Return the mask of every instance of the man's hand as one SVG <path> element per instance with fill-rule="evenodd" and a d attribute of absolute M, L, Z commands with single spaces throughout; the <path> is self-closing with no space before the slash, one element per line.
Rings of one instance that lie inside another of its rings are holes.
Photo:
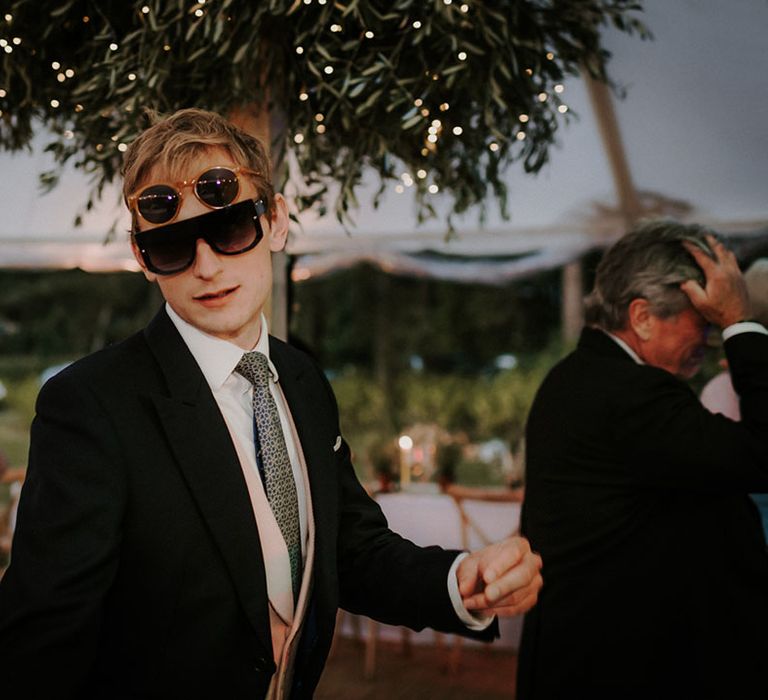
<path fill-rule="evenodd" d="M 749 303 L 747 289 L 734 254 L 712 236 L 708 234 L 707 239 L 716 257 L 712 259 L 698 247 L 689 243 L 683 243 L 705 274 L 705 288 L 692 279 L 684 282 L 679 286 L 688 296 L 696 310 L 709 322 L 724 328 L 748 317 Z"/>
<path fill-rule="evenodd" d="M 459 590 L 467 610 L 484 614 L 496 614 L 500 616 L 512 616 L 526 611 L 534 605 L 543 582 L 540 572 L 542 561 L 539 555 L 531 551 L 528 541 L 524 537 L 513 536 L 471 554 L 460 562 L 457 571 Z"/>

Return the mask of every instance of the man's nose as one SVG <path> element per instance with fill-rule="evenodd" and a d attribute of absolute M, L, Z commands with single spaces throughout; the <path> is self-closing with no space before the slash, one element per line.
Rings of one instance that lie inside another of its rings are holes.
<path fill-rule="evenodd" d="M 221 258 L 202 237 L 196 240 L 196 253 L 193 265 L 193 272 L 195 276 L 205 279 L 210 279 L 220 272 L 221 268 Z"/>

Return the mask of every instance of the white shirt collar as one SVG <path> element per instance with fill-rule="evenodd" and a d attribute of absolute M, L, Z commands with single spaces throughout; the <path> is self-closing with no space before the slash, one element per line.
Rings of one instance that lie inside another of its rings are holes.
<path fill-rule="evenodd" d="M 604 331 L 607 335 L 617 343 L 637 364 L 644 365 L 645 363 L 629 345 L 623 340 L 617 336 L 607 331 Z"/>
<path fill-rule="evenodd" d="M 198 364 L 207 382 L 212 390 L 220 389 L 233 372 L 244 353 L 243 349 L 228 341 L 207 334 L 185 321 L 166 302 L 165 310 Z M 269 350 L 268 325 L 265 316 L 261 313 L 261 325 L 259 339 L 253 350 L 260 352 L 267 357 L 273 381 L 278 382 L 278 373 L 270 358 Z"/>

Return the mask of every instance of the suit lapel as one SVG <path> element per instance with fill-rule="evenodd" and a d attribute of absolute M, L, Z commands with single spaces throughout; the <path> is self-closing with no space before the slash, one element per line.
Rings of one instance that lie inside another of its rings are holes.
<path fill-rule="evenodd" d="M 161 423 L 182 473 L 230 573 L 239 597 L 249 619 L 267 650 L 272 649 L 269 625 L 268 599 L 262 552 L 256 523 L 242 470 L 225 423 L 213 396 L 194 359 L 163 309 L 145 330 L 145 337 L 158 362 L 166 381 L 168 392 L 151 396 Z"/>

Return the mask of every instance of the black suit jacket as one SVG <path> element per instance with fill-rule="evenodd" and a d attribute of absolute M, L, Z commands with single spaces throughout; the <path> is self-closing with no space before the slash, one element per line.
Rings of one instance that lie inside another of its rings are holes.
<path fill-rule="evenodd" d="M 116 698 L 183 697 L 262 698 L 274 671 L 265 576 L 258 533 L 242 471 L 223 419 L 200 369 L 163 310 L 142 333 L 74 364 L 44 385 L 37 403 L 26 483 L 21 498 L 11 564 L 0 586 L 0 685 L 4 698 Z M 295 668 L 294 697 L 311 697 L 330 647 L 338 605 L 392 624 L 465 632 L 453 611 L 446 590 L 447 572 L 456 554 L 436 548 L 421 549 L 389 531 L 379 507 L 367 496 L 354 475 L 347 443 L 333 451 L 339 431 L 336 403 L 326 379 L 306 355 L 270 337 L 270 352 L 295 423 L 308 469 L 316 529 L 313 594 Z"/>
<path fill-rule="evenodd" d="M 688 386 L 663 370 L 635 363 L 607 334 L 586 328 L 575 351 L 552 370 L 536 395 L 527 426 L 527 482 L 521 529 L 544 559 L 544 586 L 537 605 L 525 618 L 518 675 L 518 700 L 604 698 L 768 697 L 768 679 L 763 671 L 768 660 L 768 560 L 757 511 L 746 493 L 768 490 L 768 336 L 752 333 L 735 336 L 724 343 L 734 381 L 741 398 L 742 424 L 708 412 Z"/>

